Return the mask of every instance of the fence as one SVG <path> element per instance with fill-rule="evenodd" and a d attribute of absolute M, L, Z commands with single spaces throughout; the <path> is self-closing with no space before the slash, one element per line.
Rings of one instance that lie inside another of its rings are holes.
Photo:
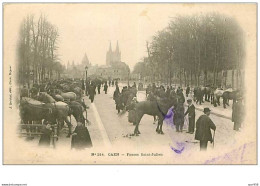
<path fill-rule="evenodd" d="M 18 133 L 19 136 L 22 137 L 35 137 L 40 136 L 44 133 L 41 132 L 44 127 L 46 127 L 45 125 L 41 124 L 19 124 Z M 54 149 L 56 146 L 56 142 L 58 138 L 57 132 L 58 134 L 58 128 L 57 124 L 53 124 L 55 125 L 51 125 L 52 131 L 51 138 L 51 142 Z"/>

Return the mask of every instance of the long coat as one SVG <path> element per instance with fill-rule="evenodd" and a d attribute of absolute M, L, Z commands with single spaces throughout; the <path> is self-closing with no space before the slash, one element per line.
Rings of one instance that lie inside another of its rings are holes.
<path fill-rule="evenodd" d="M 76 127 L 73 133 L 77 133 L 77 135 L 73 135 L 72 138 L 71 144 L 71 148 L 79 149 L 90 148 L 92 147 L 92 143 L 88 130 L 85 126 L 76 126 Z"/>
<path fill-rule="evenodd" d="M 174 120 L 174 124 L 179 125 L 183 125 L 184 123 L 184 108 L 183 104 L 178 104 L 176 108 L 175 107 Z"/>
<path fill-rule="evenodd" d="M 51 135 L 52 131 L 50 129 L 44 128 L 42 131 L 43 134 L 41 136 L 39 142 L 39 146 L 50 146 L 51 139 Z"/>
<path fill-rule="evenodd" d="M 195 138 L 196 140 L 205 141 L 211 141 L 211 142 L 213 141 L 212 136 L 210 129 L 216 130 L 216 127 L 212 120 L 206 115 L 201 115 L 203 116 L 200 116 L 196 123 L 196 129 Z"/>
<path fill-rule="evenodd" d="M 89 91 L 89 97 L 90 99 L 94 99 L 94 95 L 96 94 L 95 89 L 95 87 L 94 86 L 90 86 Z"/>
<path fill-rule="evenodd" d="M 194 120 L 195 123 L 195 107 L 192 103 L 192 105 L 188 107 L 187 112 L 186 110 L 185 115 L 189 114 L 188 115 L 190 120 Z"/>

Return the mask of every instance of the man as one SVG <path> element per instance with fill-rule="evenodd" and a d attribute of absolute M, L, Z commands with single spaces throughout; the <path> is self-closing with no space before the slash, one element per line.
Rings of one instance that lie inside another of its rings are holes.
<path fill-rule="evenodd" d="M 214 131 L 216 130 L 216 126 L 215 125 L 209 117 L 210 113 L 211 110 L 208 108 L 204 108 L 204 115 L 201 115 L 197 121 L 196 124 L 196 128 L 195 139 L 200 141 L 200 150 L 203 151 L 207 150 L 207 147 L 208 141 L 213 142 L 212 134 L 210 129 L 214 130 Z"/>
<path fill-rule="evenodd" d="M 98 94 L 100 94 L 101 84 L 102 83 L 98 83 L 97 90 L 98 88 Z"/>
<path fill-rule="evenodd" d="M 91 101 L 91 103 L 93 103 L 95 94 L 96 94 L 94 85 L 92 84 L 91 83 L 89 90 L 89 98 Z"/>
<path fill-rule="evenodd" d="M 184 104 L 185 100 L 185 98 L 183 94 L 183 89 L 180 89 L 177 94 L 177 99 L 178 103 L 180 103 Z"/>
<path fill-rule="evenodd" d="M 187 98 L 190 92 L 190 88 L 188 84 L 186 91 L 186 96 Z"/>
<path fill-rule="evenodd" d="M 176 132 L 182 132 L 184 123 L 184 107 L 182 103 L 178 103 L 177 106 L 176 108 L 175 106 L 174 115 L 174 123 L 176 126 Z"/>
<path fill-rule="evenodd" d="M 108 87 L 107 83 L 105 83 L 104 88 L 105 94 L 107 94 L 107 91 Z M 110 85 L 109 84 L 109 86 L 110 86 Z"/>
<path fill-rule="evenodd" d="M 135 88 L 136 88 L 136 84 L 135 81 L 132 87 Z"/>
<path fill-rule="evenodd" d="M 203 101 L 203 94 L 201 88 L 202 87 L 198 87 L 197 89 L 196 96 L 196 103 L 197 105 L 199 101 L 200 106 Z"/>
<path fill-rule="evenodd" d="M 242 103 L 242 98 L 240 98 L 242 97 L 238 98 L 236 103 L 233 104 L 232 117 L 232 122 L 234 122 L 234 125 L 233 130 L 238 131 L 241 127 L 241 123 L 243 122 L 244 118 L 244 105 Z"/>
<path fill-rule="evenodd" d="M 188 113 L 189 121 L 188 132 L 186 132 L 192 134 L 194 133 L 195 119 L 195 107 L 192 103 L 192 100 L 190 99 L 187 100 L 188 106 L 188 108 L 186 112 L 185 113 L 185 117 Z"/>

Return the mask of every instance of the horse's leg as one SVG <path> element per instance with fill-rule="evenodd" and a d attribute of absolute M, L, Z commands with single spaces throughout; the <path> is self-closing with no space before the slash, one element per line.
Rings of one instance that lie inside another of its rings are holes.
<path fill-rule="evenodd" d="M 155 124 L 156 120 L 156 115 L 152 116 L 154 117 L 154 121 L 153 124 Z"/>
<path fill-rule="evenodd" d="M 139 124 L 143 116 L 143 113 L 139 114 L 138 113 L 137 111 L 136 122 L 136 124 L 134 132 L 134 135 L 138 136 L 140 133 L 139 128 Z"/>
<path fill-rule="evenodd" d="M 162 132 L 163 119 L 164 118 L 159 117 L 159 119 L 158 123 L 160 123 L 160 127 L 159 132 L 160 134 L 164 134 L 163 130 Z"/>
<path fill-rule="evenodd" d="M 158 120 L 157 129 L 156 127 L 156 131 L 159 135 L 159 133 L 160 129 L 159 131 L 160 127 L 159 125 L 160 125 L 159 121 Z"/>
<path fill-rule="evenodd" d="M 227 105 L 229 106 L 229 99 L 227 99 L 226 104 Z"/>
<path fill-rule="evenodd" d="M 224 97 L 223 98 L 223 107 L 226 108 L 227 99 Z"/>

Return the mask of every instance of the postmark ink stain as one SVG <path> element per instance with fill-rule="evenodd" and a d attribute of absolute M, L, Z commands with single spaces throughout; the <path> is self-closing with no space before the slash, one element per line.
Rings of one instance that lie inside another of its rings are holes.
<path fill-rule="evenodd" d="M 180 154 L 183 152 L 184 148 L 183 146 L 180 150 L 174 148 L 174 147 L 171 146 L 171 148 L 175 153 Z"/>

